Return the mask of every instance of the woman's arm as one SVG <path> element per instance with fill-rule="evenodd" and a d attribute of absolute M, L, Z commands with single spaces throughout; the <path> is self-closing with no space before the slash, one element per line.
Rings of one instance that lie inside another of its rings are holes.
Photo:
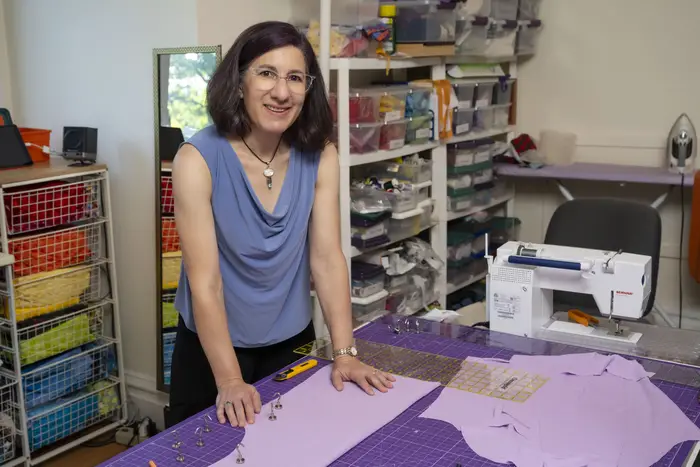
<path fill-rule="evenodd" d="M 241 378 L 241 373 L 229 335 L 223 297 L 222 281 L 219 268 L 217 243 L 215 233 L 211 202 L 212 187 L 210 173 L 203 158 L 192 145 L 183 145 L 173 162 L 173 187 L 176 224 L 183 254 L 184 264 L 191 290 L 194 316 L 197 332 L 215 377 L 217 386 L 235 379 Z"/>
<path fill-rule="evenodd" d="M 241 372 L 229 334 L 224 302 L 222 281 L 218 259 L 218 250 L 211 204 L 212 185 L 210 173 L 206 164 L 198 150 L 187 143 L 178 152 L 173 163 L 173 188 L 176 223 L 186 271 L 191 290 L 194 318 L 199 338 L 214 375 L 218 389 L 238 382 L 243 383 Z M 219 419 L 223 424 L 223 413 L 225 408 L 230 420 L 244 423 L 246 418 L 252 424 L 253 411 L 246 407 L 243 415 L 230 406 L 219 406 Z"/>
<path fill-rule="evenodd" d="M 349 278 L 346 259 L 342 251 L 340 236 L 339 195 L 339 164 L 337 151 L 334 145 L 329 144 L 322 153 L 318 170 L 315 199 L 311 217 L 310 234 L 310 259 L 315 288 L 331 338 L 334 351 L 354 345 Z M 338 357 L 333 375 L 333 382 L 336 388 L 342 390 L 342 380 L 353 380 L 368 393 L 373 394 L 370 384 L 381 391 L 386 391 L 395 379 L 389 375 L 374 371 L 354 358 L 348 357 Z"/>
<path fill-rule="evenodd" d="M 315 289 L 323 311 L 324 318 L 329 329 L 334 349 L 346 348 L 353 345 L 353 335 L 349 280 L 346 260 L 342 251 L 340 236 L 339 201 L 339 167 L 337 150 L 334 145 L 327 145 L 325 150 L 321 154 L 316 185 L 316 193 L 311 217 L 310 234 L 310 260 Z"/>

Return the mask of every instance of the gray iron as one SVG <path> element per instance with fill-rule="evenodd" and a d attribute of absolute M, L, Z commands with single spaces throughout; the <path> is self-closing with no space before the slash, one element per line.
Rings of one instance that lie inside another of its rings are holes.
<path fill-rule="evenodd" d="M 668 135 L 667 146 L 667 157 L 670 171 L 678 173 L 692 174 L 695 170 L 695 162 L 697 154 L 697 134 L 690 118 L 685 113 L 679 116 Z"/>

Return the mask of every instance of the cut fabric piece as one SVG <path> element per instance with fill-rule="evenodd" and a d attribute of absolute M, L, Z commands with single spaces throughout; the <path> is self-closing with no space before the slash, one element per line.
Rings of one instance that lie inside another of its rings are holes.
<path fill-rule="evenodd" d="M 395 418 L 412 405 L 438 387 L 439 383 L 428 382 L 397 376 L 394 388 L 385 393 L 376 392 L 373 396 L 368 395 L 355 384 L 345 383 L 343 391 L 337 391 L 332 385 L 330 377 L 332 367 L 328 365 L 320 369 L 308 379 L 281 397 L 282 409 L 275 410 L 276 420 L 268 420 L 271 404 L 267 403 L 253 425 L 247 426 L 241 449 L 246 467 L 271 466 L 325 467 L 377 430 Z M 236 451 L 213 465 L 217 467 L 236 466 Z"/>
<path fill-rule="evenodd" d="M 499 399 L 452 388 L 445 388 L 439 397 L 420 417 L 444 420 L 461 430 L 467 444 L 480 456 L 495 462 L 511 462 L 519 467 L 642 467 L 654 464 L 676 445 L 687 440 L 700 440 L 700 429 L 659 389 L 649 379 L 649 375 L 639 363 L 616 355 L 608 356 L 592 353 L 558 356 L 514 356 L 508 364 L 490 361 L 488 365 L 500 365 L 508 372 L 522 372 L 547 376 L 547 381 L 524 402 Z"/>

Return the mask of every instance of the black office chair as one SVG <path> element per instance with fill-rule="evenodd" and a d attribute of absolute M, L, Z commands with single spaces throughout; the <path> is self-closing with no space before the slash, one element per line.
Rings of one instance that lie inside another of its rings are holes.
<path fill-rule="evenodd" d="M 558 207 L 549 223 L 545 237 L 545 244 L 628 252 L 650 256 L 652 260 L 652 277 L 650 298 L 643 314 L 644 318 L 652 311 L 655 298 L 659 265 L 662 226 L 660 217 L 656 209 L 647 204 L 611 198 L 572 199 Z M 556 291 L 554 295 L 555 310 L 560 311 L 576 308 L 591 314 L 601 315 L 591 295 Z"/>

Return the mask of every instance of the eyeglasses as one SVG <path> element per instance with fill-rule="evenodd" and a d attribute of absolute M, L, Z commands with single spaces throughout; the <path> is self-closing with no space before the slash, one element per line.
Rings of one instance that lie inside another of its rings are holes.
<path fill-rule="evenodd" d="M 277 84 L 279 78 L 286 80 L 290 92 L 296 94 L 305 94 L 312 86 L 315 77 L 304 73 L 291 73 L 286 76 L 281 76 L 276 72 L 267 68 L 254 68 L 250 70 L 254 79 L 254 83 L 259 90 L 266 91 L 272 90 Z"/>

